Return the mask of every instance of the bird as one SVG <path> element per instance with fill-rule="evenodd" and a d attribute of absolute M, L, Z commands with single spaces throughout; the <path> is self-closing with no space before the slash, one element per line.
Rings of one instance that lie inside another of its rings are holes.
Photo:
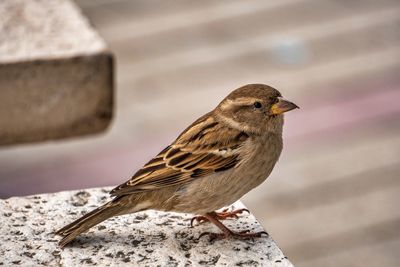
<path fill-rule="evenodd" d="M 188 127 L 169 145 L 148 162 L 127 181 L 110 191 L 112 200 L 88 213 L 55 232 L 62 237 L 58 244 L 63 247 L 74 240 L 77 236 L 110 217 L 150 210 L 187 213 L 198 215 L 191 219 L 201 222 L 211 222 L 222 231 L 218 233 L 207 232 L 200 235 L 209 235 L 211 239 L 237 238 L 242 239 L 261 237 L 265 232 L 251 233 L 247 231 L 236 232 L 229 229 L 220 221 L 226 218 L 236 218 L 243 210 L 216 212 L 233 203 L 266 180 L 271 173 L 280 156 L 283 146 L 282 134 L 284 121 L 284 113 L 300 107 L 284 98 L 278 90 L 265 84 L 248 84 L 234 90 L 219 103 L 216 108 L 197 119 Z"/>

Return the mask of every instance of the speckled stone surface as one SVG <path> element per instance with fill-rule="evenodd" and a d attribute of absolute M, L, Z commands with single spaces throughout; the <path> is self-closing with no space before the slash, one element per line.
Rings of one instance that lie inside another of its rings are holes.
<path fill-rule="evenodd" d="M 108 192 L 110 188 L 102 188 L 77 191 L 72 191 L 24 197 L 17 197 L 4 200 L 0 200 L 0 265 L 9 266 L 122 266 L 128 265 L 133 266 L 292 266 L 274 241 L 269 237 L 265 237 L 255 240 L 225 240 L 211 241 L 206 237 L 198 238 L 201 233 L 207 231 L 220 231 L 209 223 L 189 227 L 191 214 L 168 213 L 149 211 L 112 218 L 100 224 L 81 236 L 74 242 L 63 249 L 59 248 L 57 244 L 59 237 L 52 234 L 56 230 L 109 199 Z M 229 227 L 236 230 L 262 231 L 263 229 L 252 215 L 243 215 L 237 220 L 225 220 L 224 223 Z M 242 204 L 238 202 L 234 206 L 241 209 Z"/>

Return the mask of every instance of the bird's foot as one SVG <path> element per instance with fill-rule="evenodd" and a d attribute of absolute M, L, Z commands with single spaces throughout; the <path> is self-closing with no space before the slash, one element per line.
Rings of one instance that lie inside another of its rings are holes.
<path fill-rule="evenodd" d="M 221 223 L 216 212 L 205 213 L 204 217 L 218 227 L 222 232 L 220 233 L 215 233 L 207 232 L 203 233 L 198 237 L 200 238 L 203 236 L 208 235 L 211 241 L 218 239 L 232 238 L 237 239 L 247 239 L 258 238 L 262 236 L 264 234 L 268 236 L 268 235 L 269 234 L 264 231 L 254 233 L 250 233 L 248 230 L 239 232 L 235 232 L 231 230 Z M 236 218 L 238 213 L 237 210 L 235 215 L 234 213 L 234 215 L 235 219 Z M 244 210 L 240 211 L 238 212 L 240 213 L 244 211 Z M 223 216 L 224 219 L 227 216 Z M 222 212 L 226 212 L 228 211 L 224 211 Z"/>
<path fill-rule="evenodd" d="M 208 235 L 210 241 L 219 240 L 227 238 L 239 239 L 243 240 L 248 239 L 258 238 L 262 237 L 263 234 L 267 236 L 268 236 L 268 233 L 264 231 L 259 232 L 251 233 L 247 230 L 240 232 L 234 232 L 229 230 L 229 232 L 225 231 L 225 232 L 218 233 L 206 232 L 202 233 L 199 237 L 199 239 L 204 236 Z"/>
<path fill-rule="evenodd" d="M 240 209 L 229 211 L 229 208 L 227 208 L 219 212 L 215 212 L 215 215 L 218 220 L 224 220 L 230 218 L 238 219 L 239 217 L 238 215 L 244 213 L 242 212 L 246 212 L 250 214 L 250 211 L 247 209 Z M 198 224 L 206 223 L 204 222 L 209 222 L 209 219 L 204 216 L 196 216 L 192 218 L 190 224 L 193 228 L 195 220 Z"/>
<path fill-rule="evenodd" d="M 243 212 L 247 212 L 249 215 L 250 213 L 251 212 L 247 209 L 240 209 L 234 210 L 233 208 L 230 212 L 228 207 L 221 212 L 216 212 L 217 218 L 221 220 L 228 219 L 226 218 L 230 218 L 239 219 L 238 214 L 242 214 Z"/>

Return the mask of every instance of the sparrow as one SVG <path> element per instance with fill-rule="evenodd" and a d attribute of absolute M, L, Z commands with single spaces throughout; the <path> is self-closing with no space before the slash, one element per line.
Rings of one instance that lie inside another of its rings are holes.
<path fill-rule="evenodd" d="M 283 98 L 278 90 L 263 84 L 249 84 L 232 91 L 215 109 L 199 118 L 182 132 L 175 140 L 134 174 L 131 179 L 115 188 L 110 193 L 114 199 L 55 232 L 63 237 L 58 244 L 62 247 L 74 240 L 77 236 L 110 217 L 139 212 L 150 209 L 169 212 L 167 211 L 197 214 L 194 219 L 200 222 L 208 221 L 216 225 L 222 232 L 218 233 L 202 233 L 213 239 L 232 238 L 244 239 L 262 236 L 265 232 L 251 233 L 247 231 L 234 232 L 220 222 L 226 218 L 234 218 L 245 210 L 216 212 L 216 211 L 233 203 L 266 180 L 272 171 L 281 153 L 283 145 L 282 134 L 284 119 L 283 113 L 299 107 L 295 104 Z"/>

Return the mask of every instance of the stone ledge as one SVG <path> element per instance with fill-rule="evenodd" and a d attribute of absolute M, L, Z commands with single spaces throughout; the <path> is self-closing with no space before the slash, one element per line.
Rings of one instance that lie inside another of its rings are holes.
<path fill-rule="evenodd" d="M 49 140 L 100 132 L 107 128 L 111 120 L 113 100 L 113 57 L 107 48 L 104 42 L 90 26 L 87 19 L 83 17 L 78 8 L 69 0 L 46 1 L 42 0 L 25 1 L 21 0 L 6 0 L 0 2 L 0 15 L 1 19 L 0 34 L 0 145 Z"/>
<path fill-rule="evenodd" d="M 225 240 L 210 242 L 206 236 L 198 240 L 200 233 L 207 231 L 220 231 L 210 224 L 204 224 L 189 228 L 191 214 L 168 213 L 153 211 L 147 211 L 135 214 L 116 217 L 108 220 L 100 224 L 81 236 L 69 246 L 61 250 L 57 245 L 59 238 L 51 233 L 109 199 L 108 192 L 110 188 L 76 191 L 72 191 L 23 197 L 16 197 L 0 201 L 1 218 L 0 231 L 0 265 L 43 266 L 123 266 L 129 264 L 136 266 L 203 266 L 292 266 L 274 241 L 269 237 L 246 241 L 238 240 Z M 225 220 L 225 224 L 232 229 L 243 230 L 262 231 L 262 227 L 252 215 L 247 216 L 243 215 L 237 220 Z M 234 206 L 239 209 L 242 205 L 239 201 Z"/>

